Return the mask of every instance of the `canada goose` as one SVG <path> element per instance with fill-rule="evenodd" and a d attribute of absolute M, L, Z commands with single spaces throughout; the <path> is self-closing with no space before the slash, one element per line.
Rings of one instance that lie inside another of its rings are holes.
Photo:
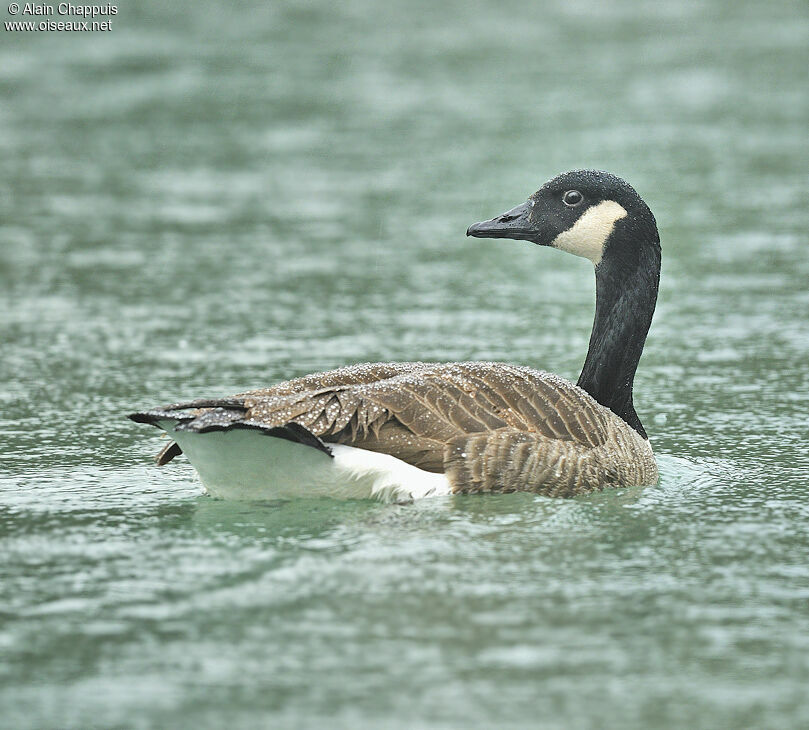
<path fill-rule="evenodd" d="M 656 222 L 649 208 L 629 184 L 610 173 L 586 170 L 563 173 L 546 183 L 524 203 L 495 218 L 468 227 L 468 237 L 521 239 L 589 258 L 596 268 L 596 311 L 586 359 L 576 386 L 561 377 L 525 367 L 491 362 L 433 364 L 420 362 L 361 364 L 299 378 L 232 397 L 197 400 L 130 415 L 131 420 L 158 426 L 174 439 L 156 457 L 161 466 L 182 452 L 187 455 L 209 493 L 222 497 L 260 499 L 313 496 L 407 500 L 427 496 L 460 493 L 531 491 L 552 496 L 574 496 L 610 485 L 641 486 L 656 483 L 658 474 L 651 446 L 633 406 L 633 380 L 654 311 L 658 289 L 661 252 Z"/>

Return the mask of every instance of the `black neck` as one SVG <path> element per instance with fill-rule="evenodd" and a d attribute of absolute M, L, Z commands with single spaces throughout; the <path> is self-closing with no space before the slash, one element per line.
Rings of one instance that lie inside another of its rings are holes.
<path fill-rule="evenodd" d="M 644 244 L 622 242 L 619 237 L 640 233 L 623 227 L 619 221 L 611 238 L 610 249 L 605 257 L 596 267 L 596 310 L 588 351 L 578 384 L 600 403 L 613 411 L 646 439 L 646 433 L 634 409 L 632 397 L 634 376 L 644 345 L 656 303 L 660 270 L 660 250 L 656 230 L 643 232 L 654 239 Z"/>

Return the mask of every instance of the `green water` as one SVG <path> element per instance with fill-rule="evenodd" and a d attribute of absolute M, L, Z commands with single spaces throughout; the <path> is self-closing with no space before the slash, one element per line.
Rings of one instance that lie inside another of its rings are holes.
<path fill-rule="evenodd" d="M 500 2 L 490 4 L 313 0 L 305 3 L 127 3 L 108 33 L 0 33 L 0 726 L 11 728 L 651 728 L 803 728 L 809 726 L 809 256 L 809 5 L 799 2 Z M 593 278 L 588 262 L 515 242 L 464 239 L 466 226 L 519 204 L 548 177 L 574 167 L 599 167 L 625 176 L 658 217 L 664 252 L 662 295 L 636 383 L 636 405 L 659 455 L 660 485 L 561 502 L 529 495 L 440 499 L 408 506 L 319 501 L 261 505 L 225 503 L 204 497 L 184 458 L 159 471 L 149 460 L 161 444 L 156 432 L 123 420 L 129 410 L 196 396 L 225 394 L 360 360 L 496 359 L 532 365 L 575 379 L 586 350 L 593 308 Z"/>

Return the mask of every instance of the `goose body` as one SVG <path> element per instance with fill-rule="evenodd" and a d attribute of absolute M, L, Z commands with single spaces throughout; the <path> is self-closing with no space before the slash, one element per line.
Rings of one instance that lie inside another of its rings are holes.
<path fill-rule="evenodd" d="M 612 485 L 641 486 L 655 483 L 658 476 L 652 449 L 632 403 L 632 383 L 655 306 L 661 253 L 655 221 L 647 206 L 626 182 L 608 173 L 575 170 L 550 180 L 524 204 L 496 218 L 469 227 L 467 236 L 521 239 L 588 257 L 594 263 L 596 274 L 596 315 L 588 353 L 578 384 L 528 367 L 489 362 L 432 364 L 419 362 L 362 364 L 310 375 L 226 398 L 197 400 L 132 414 L 131 419 L 163 428 L 173 440 L 157 457 L 160 465 L 185 452 L 210 494 L 226 498 L 265 499 L 317 496 L 401 500 L 460 493 L 531 491 L 553 496 L 573 496 Z"/>

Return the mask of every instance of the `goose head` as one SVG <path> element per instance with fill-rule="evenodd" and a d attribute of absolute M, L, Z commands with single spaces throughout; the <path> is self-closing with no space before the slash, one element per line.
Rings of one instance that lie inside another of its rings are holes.
<path fill-rule="evenodd" d="M 596 283 L 596 311 L 587 355 L 577 384 L 603 405 L 609 408 L 645 438 L 646 433 L 635 411 L 632 398 L 633 380 L 651 322 L 657 298 L 661 256 L 659 235 L 653 214 L 634 189 L 622 179 L 606 172 L 579 170 L 561 174 L 546 183 L 524 203 L 495 218 L 469 226 L 466 235 L 475 237 L 520 239 L 555 248 L 589 259 L 594 264 Z"/>
<path fill-rule="evenodd" d="M 547 182 L 524 203 L 492 219 L 474 224 L 467 229 L 467 235 L 482 238 L 505 238 L 527 240 L 539 245 L 552 247 L 589 259 L 598 268 L 603 261 L 617 260 L 630 267 L 637 259 L 642 247 L 659 247 L 659 238 L 654 217 L 648 207 L 633 188 L 621 178 L 606 172 L 587 170 L 577 170 L 560 174 Z"/>

